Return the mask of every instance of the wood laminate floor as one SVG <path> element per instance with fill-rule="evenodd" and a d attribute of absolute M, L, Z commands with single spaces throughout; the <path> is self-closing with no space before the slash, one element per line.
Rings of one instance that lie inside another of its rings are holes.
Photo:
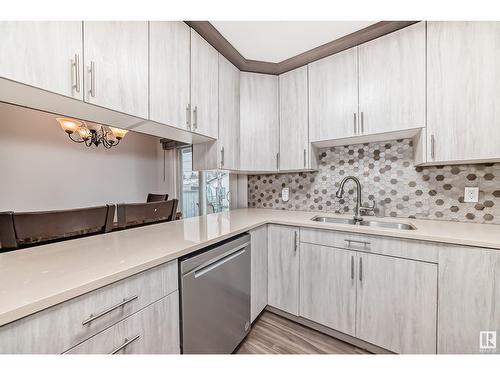
<path fill-rule="evenodd" d="M 235 352 L 237 354 L 368 354 L 368 352 L 362 349 L 324 334 L 318 331 L 309 328 L 267 311 L 264 311 L 254 324 L 251 331 Z"/>

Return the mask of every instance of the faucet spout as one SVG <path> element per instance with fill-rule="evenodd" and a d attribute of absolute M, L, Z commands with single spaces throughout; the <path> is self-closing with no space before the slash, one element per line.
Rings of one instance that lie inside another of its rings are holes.
<path fill-rule="evenodd" d="M 350 180 L 354 182 L 356 185 L 356 191 L 357 195 L 356 200 L 356 206 L 354 212 L 354 221 L 358 221 L 358 222 L 363 220 L 360 214 L 361 200 L 361 184 L 358 178 L 357 178 L 353 176 L 346 176 L 341 182 L 338 190 L 336 193 L 336 197 L 338 198 L 342 198 L 344 194 L 344 187 L 346 182 Z"/>

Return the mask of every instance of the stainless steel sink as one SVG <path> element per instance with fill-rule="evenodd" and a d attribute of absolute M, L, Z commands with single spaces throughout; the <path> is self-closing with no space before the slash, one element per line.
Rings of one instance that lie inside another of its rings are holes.
<path fill-rule="evenodd" d="M 313 221 L 328 223 L 345 224 L 364 226 L 376 227 L 403 230 L 414 230 L 417 228 L 410 224 L 405 223 L 391 222 L 387 222 L 371 220 L 364 220 L 356 222 L 352 219 L 332 217 L 317 216 L 311 219 Z"/>

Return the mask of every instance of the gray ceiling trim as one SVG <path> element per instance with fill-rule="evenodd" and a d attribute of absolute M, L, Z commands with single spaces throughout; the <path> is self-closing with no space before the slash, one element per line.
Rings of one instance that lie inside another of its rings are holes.
<path fill-rule="evenodd" d="M 310 50 L 280 62 L 275 63 L 245 59 L 220 33 L 209 21 L 185 21 L 185 23 L 191 27 L 197 32 L 225 57 L 242 71 L 279 75 L 280 74 L 294 69 L 320 59 L 353 47 L 416 23 L 420 21 L 382 21 Z"/>

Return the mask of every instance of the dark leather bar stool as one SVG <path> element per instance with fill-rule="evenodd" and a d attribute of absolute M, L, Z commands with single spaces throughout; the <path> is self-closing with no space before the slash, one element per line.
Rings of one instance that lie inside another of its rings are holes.
<path fill-rule="evenodd" d="M 147 202 L 154 202 L 167 201 L 168 199 L 168 194 L 157 194 L 149 193 L 147 197 Z"/>
<path fill-rule="evenodd" d="M 0 251 L 10 250 L 32 246 L 67 239 L 108 232 L 112 230 L 115 211 L 115 205 L 106 205 L 95 207 L 74 209 L 34 212 L 4 212 L 0 213 Z"/>
<path fill-rule="evenodd" d="M 174 199 L 175 200 L 166 201 L 143 203 L 123 203 L 117 205 L 117 228 L 121 229 L 154 223 L 170 221 L 175 217 L 174 209 L 176 212 L 178 200 Z"/>

